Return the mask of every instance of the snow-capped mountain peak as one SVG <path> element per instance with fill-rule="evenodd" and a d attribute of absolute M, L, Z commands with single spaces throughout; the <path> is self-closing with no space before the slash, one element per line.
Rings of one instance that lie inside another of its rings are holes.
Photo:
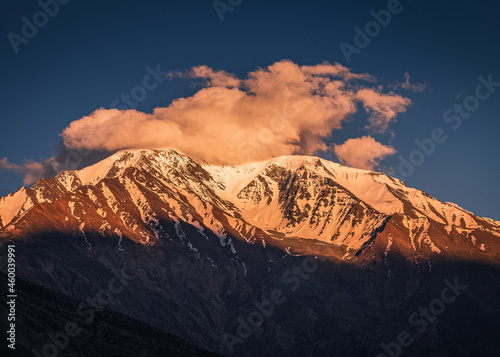
<path fill-rule="evenodd" d="M 252 243 L 273 244 L 289 250 L 291 246 L 307 241 L 330 245 L 341 250 L 343 258 L 349 258 L 371 249 L 396 249 L 426 255 L 463 252 L 471 249 L 485 252 L 500 235 L 500 222 L 479 217 L 453 204 L 442 202 L 417 189 L 409 188 L 399 180 L 378 172 L 351 168 L 316 157 L 308 156 L 283 156 L 264 161 L 233 166 L 201 164 L 176 150 L 122 150 L 93 165 L 77 171 L 63 171 L 53 179 L 42 179 L 29 189 L 22 188 L 13 194 L 0 198 L 0 230 L 15 237 L 49 229 L 80 232 L 90 231 L 105 235 L 126 236 L 138 242 L 153 244 L 167 234 L 169 224 L 174 224 L 174 234 L 182 238 L 181 224 L 190 225 L 202 234 L 215 234 L 225 245 L 231 237 Z M 458 236 L 466 243 L 456 246 Z"/>

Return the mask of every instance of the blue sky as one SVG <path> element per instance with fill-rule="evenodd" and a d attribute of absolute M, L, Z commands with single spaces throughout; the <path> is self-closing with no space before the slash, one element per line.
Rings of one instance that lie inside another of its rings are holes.
<path fill-rule="evenodd" d="M 147 72 L 145 68 L 159 65 L 163 72 L 185 70 L 201 64 L 232 73 L 241 78 L 260 67 L 264 68 L 285 58 L 301 65 L 315 65 L 324 61 L 340 63 L 357 73 L 370 73 L 389 92 L 391 84 L 404 81 L 404 73 L 409 72 L 411 83 L 427 83 L 423 92 L 400 89 L 397 93 L 413 101 L 391 126 L 391 133 L 373 134 L 376 140 L 397 150 L 397 154 L 387 157 L 381 162 L 380 169 L 397 174 L 400 156 L 408 160 L 416 147 L 415 140 L 429 139 L 436 128 L 441 128 L 448 140 L 438 145 L 408 177 L 401 177 L 409 186 L 416 187 L 443 201 L 452 201 L 479 215 L 500 219 L 498 179 L 500 175 L 498 134 L 500 127 L 500 87 L 479 103 L 457 129 L 453 129 L 454 122 L 445 122 L 442 114 L 475 93 L 479 76 L 500 81 L 500 24 L 497 18 L 499 6 L 490 1 L 467 2 L 400 1 L 401 12 L 393 15 L 388 25 L 348 61 L 341 50 L 340 43 L 354 44 L 355 26 L 363 29 L 373 18 L 370 12 L 387 9 L 388 1 L 275 1 L 245 0 L 224 13 L 222 22 L 211 1 L 93 1 L 79 2 L 74 0 L 60 6 L 54 17 L 47 17 L 47 23 L 26 43 L 19 43 L 17 54 L 8 37 L 9 32 L 22 36 L 23 16 L 30 20 L 41 8 L 35 1 L 2 3 L 0 27 L 4 36 L 0 44 L 2 57 L 0 93 L 2 97 L 0 144 L 0 157 L 19 165 L 30 159 L 40 161 L 54 156 L 61 141 L 60 133 L 72 122 L 91 113 L 99 107 L 110 108 L 113 101 L 139 84 Z M 156 107 L 165 107 L 174 99 L 193 95 L 198 89 L 192 81 L 176 79 L 161 82 L 135 109 L 149 113 Z M 327 139 L 327 144 L 339 144 L 366 134 L 366 114 L 360 111 Z M 0 168 L 0 196 L 15 191 L 22 185 L 23 175 Z M 322 156 L 336 161 L 335 155 L 330 153 Z M 469 98 L 469 107 L 476 103 Z M 226 4 L 240 1 L 221 1 Z"/>

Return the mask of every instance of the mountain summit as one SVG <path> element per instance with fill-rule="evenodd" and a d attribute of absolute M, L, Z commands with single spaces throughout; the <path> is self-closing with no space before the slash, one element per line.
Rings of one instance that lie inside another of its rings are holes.
<path fill-rule="evenodd" d="M 0 232 L 9 237 L 20 237 L 43 232 L 75 232 L 84 235 L 87 231 L 120 239 L 124 236 L 136 242 L 153 245 L 164 236 L 175 235 L 187 240 L 181 225 L 191 225 L 202 235 L 215 234 L 222 245 L 231 244 L 234 238 L 254 244 L 279 246 L 291 254 L 303 254 L 314 250 L 313 245 L 330 246 L 330 253 L 345 260 L 371 252 L 374 259 L 397 251 L 409 259 L 429 258 L 438 254 L 498 260 L 500 222 L 477 216 L 451 203 L 444 203 L 417 189 L 409 188 L 401 181 L 381 173 L 347 167 L 317 157 L 305 156 L 284 156 L 265 161 L 234 166 L 218 166 L 199 163 L 173 149 L 161 150 L 123 150 L 83 170 L 62 172 L 54 178 L 41 180 L 29 189 L 23 188 L 0 199 Z M 176 228 L 169 233 L 169 224 Z"/>
<path fill-rule="evenodd" d="M 234 356 L 378 356 L 397 355 L 394 343 L 402 331 L 411 331 L 415 344 L 405 349 L 405 355 L 494 355 L 498 350 L 496 334 L 500 326 L 498 299 L 500 292 L 500 222 L 479 217 L 453 204 L 444 203 L 385 174 L 350 168 L 313 156 L 287 156 L 236 166 L 217 166 L 200 163 L 174 150 L 122 150 L 102 161 L 78 171 L 64 171 L 52 179 L 42 179 L 31 187 L 0 198 L 0 266 L 7 267 L 8 243 L 16 246 L 16 275 L 21 287 L 19 319 L 24 322 L 18 345 L 27 353 L 51 343 L 49 336 L 65 329 L 66 320 L 57 316 L 75 316 L 86 336 L 71 341 L 63 352 L 72 355 L 86 355 L 88 345 L 103 355 L 114 355 L 116 348 L 105 344 L 109 336 L 130 336 L 131 331 L 139 331 L 129 343 L 148 355 L 162 355 L 153 341 L 160 336 L 177 336 L 184 342 L 168 342 L 165 349 L 180 351 L 181 346 Z M 450 286 L 456 294 L 441 316 L 437 298 Z M 111 284 L 123 270 L 134 272 L 118 295 Z M 436 316 L 409 320 L 428 305 Z M 34 313 L 29 309 L 44 306 L 44 314 Z M 107 335 L 104 331 L 110 323 L 114 326 Z M 192 355 L 189 349 L 178 355 Z"/>

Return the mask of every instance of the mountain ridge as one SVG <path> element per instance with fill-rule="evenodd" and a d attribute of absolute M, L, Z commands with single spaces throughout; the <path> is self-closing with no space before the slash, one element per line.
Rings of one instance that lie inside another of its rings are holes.
<path fill-rule="evenodd" d="M 313 156 L 283 156 L 263 161 L 233 166 L 201 164 L 174 149 L 160 150 L 122 150 L 95 164 L 77 171 L 63 171 L 52 179 L 42 179 L 28 189 L 23 187 L 14 193 L 0 198 L 0 233 L 12 237 L 26 235 L 29 231 L 48 228 L 84 232 L 88 230 L 130 238 L 148 244 L 161 238 L 161 220 L 172 221 L 176 227 L 182 222 L 193 225 L 202 233 L 207 229 L 217 235 L 223 245 L 232 237 L 248 241 L 281 245 L 284 237 L 288 243 L 295 238 L 316 240 L 342 248 L 345 252 L 342 258 L 351 259 L 374 242 L 373 231 L 380 237 L 385 230 L 385 250 L 390 249 L 388 234 L 392 231 L 404 231 L 399 236 L 403 250 L 413 250 L 412 256 L 422 253 L 426 256 L 446 251 L 452 235 L 468 240 L 465 256 L 471 248 L 480 253 L 497 246 L 496 237 L 500 237 L 500 222 L 477 216 L 454 204 L 444 203 L 417 189 L 407 187 L 402 181 L 374 171 L 351 168 Z M 51 224 L 47 209 L 53 215 L 59 213 L 60 220 Z M 36 218 L 36 211 L 45 217 L 43 222 Z M 496 259 L 497 252 L 494 248 L 492 258 Z"/>
<path fill-rule="evenodd" d="M 480 348 L 485 352 L 496 351 L 496 339 L 490 337 L 500 320 L 498 304 L 500 248 L 497 222 L 476 216 L 453 205 L 444 203 L 383 174 L 348 168 L 313 157 L 288 157 L 236 167 L 201 164 L 175 151 L 138 150 L 134 153 L 126 151 L 81 172 L 65 171 L 54 178 L 41 180 L 32 187 L 0 200 L 0 218 L 12 216 L 11 221 L 0 227 L 0 251 L 7 252 L 7 243 L 16 245 L 16 273 L 19 278 L 80 301 L 97 296 L 112 276 L 112 270 L 127 267 L 138 274 L 128 288 L 106 305 L 110 309 L 176 336 L 204 350 L 230 355 L 233 347 L 237 356 L 316 355 L 376 355 L 381 353 L 380 341 L 393 341 L 400 331 L 407 329 L 408 312 L 438 297 L 445 279 L 471 286 L 426 333 L 422 343 L 408 349 L 408 355 L 430 355 L 429 350 L 446 355 L 453 341 L 456 350 L 471 351 L 473 342 L 482 341 Z M 266 301 L 277 288 L 286 295 L 286 301 L 242 342 L 228 349 L 227 334 L 238 334 L 242 318 L 255 314 L 255 302 Z M 7 254 L 0 254 L 0 266 L 7 267 Z M 449 331 L 462 337 L 450 339 Z"/>

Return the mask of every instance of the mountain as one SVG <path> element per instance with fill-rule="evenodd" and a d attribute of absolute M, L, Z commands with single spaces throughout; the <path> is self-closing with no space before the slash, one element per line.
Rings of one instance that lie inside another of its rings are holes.
<path fill-rule="evenodd" d="M 64 339 L 60 339 L 61 349 L 61 355 L 70 356 L 123 356 L 132 351 L 139 351 L 135 356 L 148 356 L 157 355 L 161 356 L 212 357 L 217 355 L 199 349 L 174 336 L 167 334 L 141 322 L 109 310 L 104 310 L 97 313 L 93 325 L 86 326 L 82 323 L 80 334 L 66 344 Z M 80 302 L 37 285 L 18 279 L 16 283 L 18 290 L 18 295 L 22 297 L 22 304 L 18 306 L 17 320 L 22 329 L 22 338 L 27 338 L 35 344 L 38 353 L 44 353 L 41 347 L 54 342 L 46 336 L 48 331 L 56 331 L 58 335 L 65 330 L 66 322 L 80 321 L 81 317 L 76 312 Z M 15 356 L 33 356 L 32 350 L 24 348 L 27 343 L 18 337 Z M 0 290 L 5 297 L 8 293 L 7 288 L 8 280 L 6 274 L 0 273 Z M 7 316 L 8 305 L 2 303 L 0 310 L 3 316 Z M 9 350 L 2 344 L 3 356 L 9 356 Z"/>
<path fill-rule="evenodd" d="M 498 303 L 490 299 L 499 290 L 500 234 L 500 222 L 475 215 L 451 203 L 444 203 L 385 174 L 346 167 L 320 158 L 307 156 L 284 156 L 261 162 L 234 166 L 216 166 L 198 162 L 175 150 L 123 150 L 96 164 L 77 171 L 64 171 L 52 179 L 42 179 L 29 189 L 23 188 L 0 199 L 0 237 L 4 254 L 6 242 L 15 242 L 18 251 L 17 270 L 20 277 L 81 302 L 98 293 L 111 277 L 111 271 L 128 266 L 139 278 L 130 283 L 130 288 L 107 305 L 111 309 L 183 339 L 203 349 L 227 355 L 269 355 L 286 353 L 296 355 L 361 355 L 383 353 L 380 343 L 394 338 L 407 322 L 408 311 L 426 302 L 442 288 L 444 280 L 451 281 L 458 276 L 477 288 L 471 296 L 467 294 L 452 309 L 474 305 L 473 313 L 456 311 L 460 324 L 467 323 L 471 334 L 457 343 L 449 333 L 457 331 L 457 321 L 443 319 L 443 326 L 433 325 L 422 339 L 427 343 L 411 345 L 408 355 L 426 353 L 426 348 L 442 349 L 442 336 L 462 352 L 468 349 L 467 341 L 478 336 L 477 316 L 487 316 L 491 326 L 498 327 Z M 288 291 L 288 299 L 244 339 L 237 332 L 242 318 L 255 310 L 255 302 L 270 297 L 273 290 Z M 308 256 L 318 261 L 310 274 L 295 273 Z M 494 349 L 487 330 L 481 338 L 485 355 Z M 301 288 L 290 291 L 292 276 L 286 277 L 291 268 Z M 229 334 L 243 340 L 233 343 L 227 339 Z M 2 254 L 2 268 L 6 255 Z"/>
<path fill-rule="evenodd" d="M 460 256 L 474 256 L 478 259 L 497 259 L 500 222 L 476 216 L 452 203 L 444 203 L 419 190 L 409 188 L 401 181 L 381 173 L 350 168 L 315 157 L 301 156 L 285 156 L 263 162 L 237 166 L 222 166 L 202 165 L 174 150 L 138 150 L 119 152 L 96 164 L 79 171 L 63 171 L 56 178 L 39 180 L 31 189 L 22 188 L 16 192 L 0 199 L 0 226 L 10 237 L 20 237 L 36 232 L 51 231 L 76 232 L 96 232 L 109 236 L 124 237 L 146 244 L 154 244 L 165 232 L 162 221 L 173 222 L 177 230 L 174 235 L 182 237 L 181 222 L 193 226 L 202 234 L 207 230 L 215 233 L 223 244 L 231 244 L 231 237 L 252 243 L 273 244 L 283 247 L 294 244 L 294 240 L 312 240 L 338 247 L 343 252 L 342 259 L 350 259 L 384 243 L 389 255 L 391 249 L 399 249 L 410 259 L 441 254 Z"/>

